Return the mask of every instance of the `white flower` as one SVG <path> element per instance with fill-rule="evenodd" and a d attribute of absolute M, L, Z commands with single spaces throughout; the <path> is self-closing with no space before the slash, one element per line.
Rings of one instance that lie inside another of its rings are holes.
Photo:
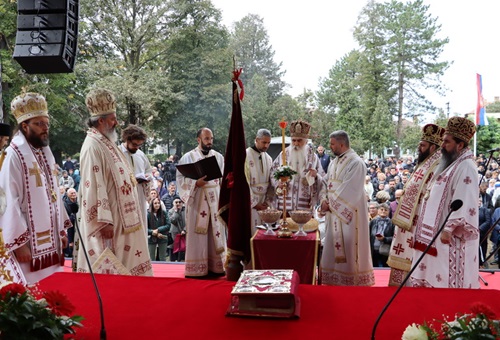
<path fill-rule="evenodd" d="M 414 323 L 413 324 L 408 326 L 405 330 L 402 336 L 402 340 L 428 340 L 428 337 L 426 331 L 419 326 Z"/>
<path fill-rule="evenodd" d="M 6 281 L 2 283 L 0 283 L 0 289 L 6 286 L 12 284 L 10 283 L 14 283 L 10 281 Z"/>

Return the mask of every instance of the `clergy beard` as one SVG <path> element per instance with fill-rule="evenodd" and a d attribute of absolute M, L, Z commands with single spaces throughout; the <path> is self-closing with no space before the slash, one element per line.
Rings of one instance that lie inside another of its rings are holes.
<path fill-rule="evenodd" d="M 109 126 L 106 122 L 105 126 L 105 130 L 103 134 L 112 142 L 114 143 L 118 140 L 118 136 L 116 130 L 114 126 Z"/>
<path fill-rule="evenodd" d="M 443 171 L 447 169 L 458 157 L 458 151 L 456 150 L 451 151 L 453 152 L 448 152 L 444 149 L 441 149 L 441 153 L 442 153 L 441 157 L 440 162 L 436 168 L 435 174 L 439 174 Z"/>
<path fill-rule="evenodd" d="M 419 165 L 423 163 L 423 162 L 430 154 L 430 149 L 429 147 L 426 151 L 418 153 L 417 162 Z"/>
<path fill-rule="evenodd" d="M 301 173 L 306 170 L 305 165 L 306 165 L 307 155 L 307 150 L 305 146 L 302 147 L 298 146 L 294 146 L 291 150 L 289 159 L 289 163 L 292 168 L 296 171 L 300 173 Z"/>
<path fill-rule="evenodd" d="M 203 151 L 207 151 L 207 152 L 211 150 L 212 149 L 212 145 L 204 144 L 202 141 L 201 143 L 201 147 Z"/>
<path fill-rule="evenodd" d="M 28 128 L 28 131 L 26 135 L 26 138 L 30 145 L 31 145 L 36 148 L 41 148 L 49 145 L 49 140 L 48 133 L 43 133 L 39 135 L 36 134 L 32 132 Z"/>

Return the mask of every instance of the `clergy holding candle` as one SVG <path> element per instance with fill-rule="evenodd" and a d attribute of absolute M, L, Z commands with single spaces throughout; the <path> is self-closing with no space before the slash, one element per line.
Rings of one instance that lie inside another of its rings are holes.
<path fill-rule="evenodd" d="M 311 127 L 310 123 L 300 120 L 294 121 L 290 124 L 291 144 L 285 148 L 285 129 L 287 124 L 284 120 L 279 123 L 282 130 L 282 151 L 279 156 L 275 159 L 271 172 L 271 182 L 275 189 L 280 189 L 287 184 L 286 199 L 284 200 L 282 195 L 277 197 L 277 210 L 283 210 L 284 201 L 286 202 L 286 211 L 299 210 L 312 210 L 318 202 L 318 195 L 322 179 L 325 174 L 321 166 L 319 159 L 315 153 L 313 147 L 308 144 L 308 140 Z M 274 173 L 283 165 L 287 165 L 298 173 L 291 178 L 290 182 L 283 182 L 274 177 Z"/>

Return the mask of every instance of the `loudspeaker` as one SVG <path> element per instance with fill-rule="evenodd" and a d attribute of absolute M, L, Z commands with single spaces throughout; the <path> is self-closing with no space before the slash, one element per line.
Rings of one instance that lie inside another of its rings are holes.
<path fill-rule="evenodd" d="M 78 20 L 79 8 L 78 0 L 18 0 L 17 9 L 18 9 L 16 43 L 13 57 L 28 74 L 51 73 L 69 73 L 73 71 L 77 53 Z"/>

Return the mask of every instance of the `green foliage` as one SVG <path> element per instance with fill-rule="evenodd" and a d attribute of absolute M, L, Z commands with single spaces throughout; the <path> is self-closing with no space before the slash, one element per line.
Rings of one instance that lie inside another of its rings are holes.
<path fill-rule="evenodd" d="M 403 2 L 393 0 L 387 3 L 376 3 L 372 0 L 365 7 L 359 17 L 354 36 L 360 45 L 363 53 L 368 55 L 367 60 L 374 63 L 376 59 L 383 62 L 377 63 L 375 75 L 373 79 L 373 85 L 387 84 L 389 90 L 395 91 L 394 102 L 389 110 L 397 116 L 396 135 L 396 142 L 401 139 L 403 117 L 409 107 L 413 110 L 408 116 L 416 114 L 419 109 L 427 111 L 433 107 L 423 94 L 423 90 L 431 89 L 436 93 L 440 94 L 443 90 L 440 78 L 449 66 L 450 62 L 438 61 L 444 47 L 448 42 L 448 38 L 437 38 L 441 28 L 437 23 L 437 18 L 432 18 L 428 13 L 429 6 L 423 4 L 422 0 Z M 378 100 L 378 96 L 371 99 L 372 105 Z"/>
<path fill-rule="evenodd" d="M 404 152 L 409 151 L 410 155 L 411 154 L 415 153 L 418 145 L 421 139 L 422 133 L 422 128 L 416 125 L 411 125 L 413 126 L 408 126 L 403 129 L 402 133 L 401 146 L 401 150 Z"/>
<path fill-rule="evenodd" d="M 264 19 L 254 14 L 249 14 L 234 24 L 231 32 L 230 49 L 236 58 L 237 67 L 244 70 L 241 77 L 245 83 L 250 82 L 256 74 L 262 76 L 267 86 L 268 96 L 268 103 L 271 104 L 282 94 L 285 84 L 282 80 L 285 72 L 281 71 L 282 63 L 276 63 L 274 60 L 275 53 L 270 44 L 267 32 L 264 26 Z"/>
<path fill-rule="evenodd" d="M 433 123 L 444 128 L 445 127 L 446 127 L 448 119 L 444 113 L 442 112 L 440 112 L 434 120 L 434 122 Z"/>
<path fill-rule="evenodd" d="M 500 146 L 500 123 L 497 121 L 492 119 L 489 121 L 489 125 L 485 126 L 476 126 L 477 132 L 476 130 L 477 136 L 477 144 L 476 146 L 477 154 L 486 152 L 486 150 L 492 149 Z"/>
<path fill-rule="evenodd" d="M 83 318 L 79 316 L 70 316 L 65 313 L 61 313 L 62 310 L 71 314 L 74 307 L 70 304 L 66 297 L 59 293 L 55 292 L 58 301 L 53 301 L 45 295 L 41 298 L 37 298 L 28 290 L 24 289 L 22 285 L 12 283 L 3 287 L 0 291 L 0 332 L 2 339 L 19 339 L 23 340 L 40 339 L 63 339 L 65 334 L 75 334 L 74 327 L 82 327 L 80 322 Z"/>
<path fill-rule="evenodd" d="M 486 109 L 486 113 L 499 113 L 500 111 L 500 101 L 495 101 L 495 102 L 487 104 L 485 108 Z"/>

